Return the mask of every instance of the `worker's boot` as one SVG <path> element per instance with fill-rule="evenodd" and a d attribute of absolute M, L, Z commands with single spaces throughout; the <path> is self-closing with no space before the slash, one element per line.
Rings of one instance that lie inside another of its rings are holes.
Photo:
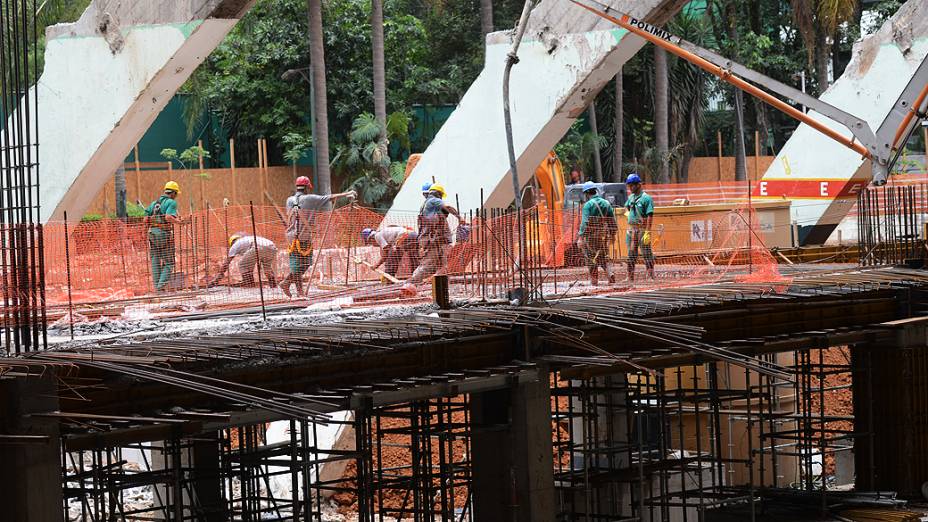
<path fill-rule="evenodd" d="M 655 280 L 655 273 L 653 268 L 649 268 L 647 271 L 647 277 L 651 280 Z"/>
<path fill-rule="evenodd" d="M 297 296 L 302 298 L 306 296 L 306 292 L 305 292 L 302 280 L 302 276 L 293 276 L 292 279 L 296 287 Z"/>
<path fill-rule="evenodd" d="M 591 286 L 596 286 L 599 284 L 598 277 L 598 270 L 593 268 L 590 272 L 590 276 Z"/>
<path fill-rule="evenodd" d="M 616 284 L 616 278 L 614 273 L 609 272 L 608 275 L 608 280 L 610 285 L 612 285 Z"/>
<path fill-rule="evenodd" d="M 280 282 L 278 286 L 282 291 L 286 297 L 291 298 L 292 296 L 290 291 L 290 287 L 292 275 L 288 275 Z"/>
<path fill-rule="evenodd" d="M 628 284 L 634 283 L 634 269 L 628 269 L 626 278 L 625 278 L 624 282 L 630 283 Z"/>

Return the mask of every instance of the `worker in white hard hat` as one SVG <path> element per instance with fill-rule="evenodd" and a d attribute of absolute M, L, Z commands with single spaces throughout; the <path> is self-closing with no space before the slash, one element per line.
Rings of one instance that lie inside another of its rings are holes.
<path fill-rule="evenodd" d="M 616 282 L 609 263 L 609 246 L 613 243 L 617 230 L 613 206 L 607 200 L 599 195 L 598 184 L 588 181 L 581 185 L 585 202 L 582 208 L 581 221 L 578 233 L 578 245 L 586 258 L 592 285 L 598 285 L 598 269 L 602 267 L 611 284 Z"/>
<path fill-rule="evenodd" d="M 420 263 L 407 282 L 414 284 L 419 283 L 432 276 L 445 266 L 447 249 L 451 242 L 451 229 L 447 219 L 449 215 L 455 216 L 459 222 L 464 222 L 457 209 L 445 202 L 446 192 L 442 185 L 435 183 L 429 188 L 429 197 L 421 209 L 419 219 L 418 243 L 419 249 Z"/>
<path fill-rule="evenodd" d="M 180 193 L 180 185 L 174 181 L 169 181 L 164 185 L 163 194 L 145 209 L 145 221 L 148 226 L 148 237 L 150 250 L 151 270 L 154 291 L 163 291 L 172 280 L 175 260 L 174 226 L 184 223 L 178 215 L 177 197 Z"/>
<path fill-rule="evenodd" d="M 380 260 L 371 268 L 376 269 L 383 265 L 385 273 L 395 277 L 404 259 L 408 260 L 412 271 L 419 266 L 418 255 L 417 232 L 407 227 L 396 225 L 387 225 L 378 230 L 366 228 L 361 231 L 361 236 L 364 243 L 378 246 L 381 250 Z"/>
<path fill-rule="evenodd" d="M 234 259 L 238 258 L 238 266 L 244 286 L 254 286 L 256 282 L 255 270 L 260 262 L 261 281 L 272 286 L 276 284 L 275 262 L 277 257 L 278 250 L 275 244 L 269 239 L 244 233 L 236 233 L 229 237 L 229 248 L 227 257 L 222 264 L 218 273 L 208 282 L 208 286 L 214 286 L 225 275 Z"/>

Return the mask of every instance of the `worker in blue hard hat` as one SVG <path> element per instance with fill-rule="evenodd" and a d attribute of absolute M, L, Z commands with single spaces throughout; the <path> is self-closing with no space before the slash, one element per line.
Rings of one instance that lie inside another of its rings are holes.
<path fill-rule="evenodd" d="M 581 222 L 578 233 L 578 245 L 585 256 L 590 274 L 591 285 L 598 285 L 598 270 L 601 266 L 608 277 L 610 284 L 615 282 L 608 259 L 609 255 L 608 248 L 613 243 L 617 229 L 614 210 L 610 202 L 599 195 L 598 184 L 588 181 L 582 185 L 583 196 L 585 200 L 581 214 Z"/>
<path fill-rule="evenodd" d="M 361 231 L 361 237 L 365 244 L 372 244 L 381 248 L 380 260 L 371 268 L 376 269 L 384 264 L 384 272 L 395 278 L 404 259 L 408 260 L 411 271 L 418 267 L 418 237 L 417 232 L 409 228 L 397 225 L 388 225 L 378 230 L 366 228 Z"/>
<path fill-rule="evenodd" d="M 653 199 L 643 190 L 641 177 L 636 173 L 631 173 L 626 180 L 626 187 L 629 193 L 625 205 L 625 210 L 627 215 L 629 227 L 626 237 L 626 243 L 628 248 L 627 269 L 627 280 L 630 282 L 634 281 L 635 267 L 640 250 L 643 255 L 648 277 L 653 279 L 655 259 L 653 253 L 651 232 L 653 221 L 654 208 Z"/>

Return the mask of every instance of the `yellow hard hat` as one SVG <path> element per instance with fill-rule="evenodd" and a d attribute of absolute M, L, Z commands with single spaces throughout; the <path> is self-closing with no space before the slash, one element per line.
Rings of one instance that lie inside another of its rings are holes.
<path fill-rule="evenodd" d="M 180 187 L 178 183 L 174 181 L 168 181 L 165 185 L 163 190 L 167 191 L 169 190 L 174 192 L 178 194 L 180 194 Z"/>
<path fill-rule="evenodd" d="M 438 192 L 441 196 L 441 198 L 445 198 L 446 194 L 445 190 L 442 185 L 438 184 L 439 183 L 435 183 L 430 186 L 429 191 L 430 192 Z"/>
<path fill-rule="evenodd" d="M 230 236 L 229 241 L 229 246 L 231 247 L 237 240 L 241 239 L 241 236 L 237 234 L 233 234 L 235 235 Z"/>

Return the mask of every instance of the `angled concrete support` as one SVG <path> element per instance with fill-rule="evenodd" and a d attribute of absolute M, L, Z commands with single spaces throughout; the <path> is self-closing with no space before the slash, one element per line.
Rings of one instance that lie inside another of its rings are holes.
<path fill-rule="evenodd" d="M 82 215 L 106 181 L 110 178 L 167 103 L 198 66 L 220 43 L 245 12 L 254 4 L 254 0 L 204 0 L 115 2 L 94 0 L 76 23 L 48 27 L 44 72 L 39 79 L 33 99 L 38 99 L 39 129 L 37 138 L 41 180 L 40 193 L 42 220 L 61 219 L 64 210 L 77 217 Z"/>

